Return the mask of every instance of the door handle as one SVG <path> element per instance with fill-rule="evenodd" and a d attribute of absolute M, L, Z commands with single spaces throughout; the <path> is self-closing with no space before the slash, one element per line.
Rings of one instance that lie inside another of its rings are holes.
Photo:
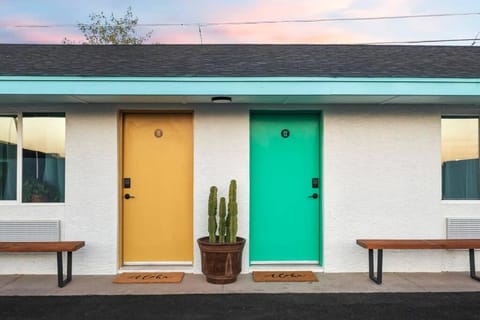
<path fill-rule="evenodd" d="M 311 194 L 313 195 L 307 196 L 310 198 L 317 199 L 318 198 L 318 194 L 316 193 Z"/>
<path fill-rule="evenodd" d="M 127 194 L 124 195 L 124 198 L 127 200 L 133 198 L 135 198 L 135 196 L 131 195 L 127 193 Z"/>

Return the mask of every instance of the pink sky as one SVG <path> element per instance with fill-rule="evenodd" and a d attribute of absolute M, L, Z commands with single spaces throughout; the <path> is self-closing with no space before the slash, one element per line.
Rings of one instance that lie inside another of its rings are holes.
<path fill-rule="evenodd" d="M 139 19 L 139 24 L 158 23 L 190 24 L 186 26 L 154 27 L 136 28 L 141 34 L 151 30 L 155 31 L 149 43 L 200 43 L 200 38 L 197 23 L 306 19 L 388 16 L 445 13 L 480 12 L 480 1 L 462 0 L 345 0 L 328 1 L 308 0 L 245 0 L 241 1 L 221 0 L 212 0 L 207 2 L 195 0 L 138 0 L 133 3 L 132 11 Z M 426 39 L 461 38 L 473 38 L 480 30 L 480 20 L 478 16 L 448 18 L 338 22 L 297 23 L 201 26 L 204 43 L 364 43 L 380 41 L 398 41 Z M 103 11 L 107 14 L 114 12 L 116 17 L 121 17 L 130 5 L 130 1 L 124 0 L 111 1 L 103 0 L 75 2 L 59 0 L 0 0 L 0 43 L 61 43 L 64 37 L 79 43 L 83 42 L 83 37 L 76 27 L 78 22 L 89 22 L 88 14 Z M 18 25 L 54 25 L 48 28 L 22 28 Z M 70 27 L 57 27 L 66 24 Z"/>

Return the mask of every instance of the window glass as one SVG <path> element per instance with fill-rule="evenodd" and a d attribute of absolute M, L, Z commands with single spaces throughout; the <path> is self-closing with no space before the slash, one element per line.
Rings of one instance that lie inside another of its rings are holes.
<path fill-rule="evenodd" d="M 0 115 L 0 200 L 16 200 L 17 178 L 17 116 L 4 116 Z"/>
<path fill-rule="evenodd" d="M 442 129 L 442 198 L 454 200 L 480 199 L 479 158 L 479 117 L 446 117 L 442 119 L 441 131 Z"/>
<path fill-rule="evenodd" d="M 65 176 L 65 114 L 23 114 L 23 157 L 22 198 L 23 202 L 64 202 Z"/>

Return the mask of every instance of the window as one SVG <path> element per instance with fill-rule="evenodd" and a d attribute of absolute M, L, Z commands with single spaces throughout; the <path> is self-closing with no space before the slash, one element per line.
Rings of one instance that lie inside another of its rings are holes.
<path fill-rule="evenodd" d="M 21 199 L 23 203 L 36 202 L 64 202 L 65 178 L 65 115 L 61 113 L 25 113 L 17 116 L 0 116 L 0 200 L 14 200 Z M 21 166 L 18 165 L 17 157 L 21 155 Z M 22 188 L 17 188 L 18 184 Z"/>
<path fill-rule="evenodd" d="M 477 116 L 456 116 L 454 117 L 443 117 L 441 122 L 442 138 L 442 199 L 447 200 L 473 200 L 480 199 L 480 164 L 479 160 L 480 150 L 480 118 Z"/>
<path fill-rule="evenodd" d="M 0 200 L 16 200 L 17 186 L 17 116 L 0 116 Z"/>

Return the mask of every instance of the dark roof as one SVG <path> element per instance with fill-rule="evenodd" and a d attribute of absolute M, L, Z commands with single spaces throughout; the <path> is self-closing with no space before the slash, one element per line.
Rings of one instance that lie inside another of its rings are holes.
<path fill-rule="evenodd" d="M 133 45 L 111 46 L 77 45 L 24 45 L 0 44 L 0 75 L 31 76 L 142 76 L 150 77 L 195 76 L 257 77 L 261 76 L 280 77 L 412 77 L 461 78 L 480 78 L 480 47 L 466 46 L 391 46 L 345 45 Z"/>

